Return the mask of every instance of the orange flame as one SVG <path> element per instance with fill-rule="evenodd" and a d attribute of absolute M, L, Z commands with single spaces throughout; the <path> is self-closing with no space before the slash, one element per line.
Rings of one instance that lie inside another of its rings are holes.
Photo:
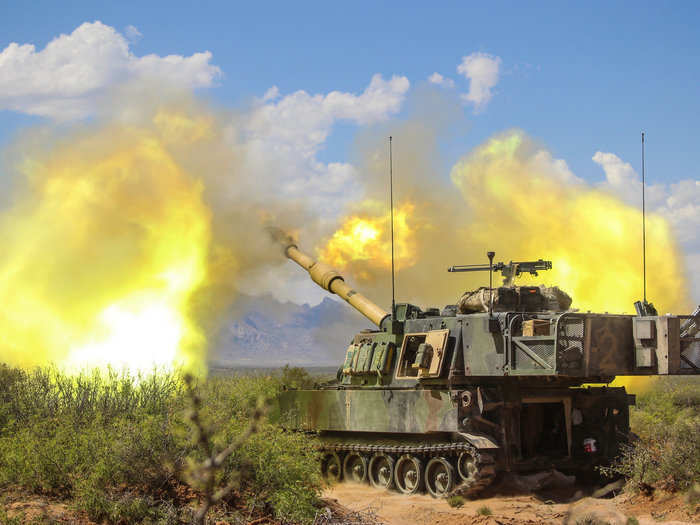
<path fill-rule="evenodd" d="M 346 269 L 352 262 L 360 261 L 369 269 L 390 268 L 391 262 L 390 214 L 386 212 L 381 214 L 361 213 L 349 216 L 319 251 L 319 258 L 338 269 Z M 409 267 L 415 264 L 415 230 L 410 221 L 416 207 L 411 202 L 400 205 L 394 212 L 394 226 L 395 260 L 397 266 Z M 377 208 L 376 203 L 369 201 L 363 203 L 363 208 Z M 361 273 L 358 277 L 363 278 Z"/>

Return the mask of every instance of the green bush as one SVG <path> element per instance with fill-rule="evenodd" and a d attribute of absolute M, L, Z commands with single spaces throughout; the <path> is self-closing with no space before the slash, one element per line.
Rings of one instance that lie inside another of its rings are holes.
<path fill-rule="evenodd" d="M 455 495 L 447 498 L 446 500 L 449 506 L 455 508 L 460 508 L 464 505 L 465 501 L 466 501 L 464 497 L 459 495 Z"/>
<path fill-rule="evenodd" d="M 228 479 L 236 473 L 242 473 L 245 486 L 252 495 L 247 503 L 264 502 L 277 518 L 293 522 L 306 521 L 315 514 L 319 489 L 322 484 L 319 467 L 319 459 L 308 436 L 304 434 L 283 431 L 279 426 L 264 422 L 253 436 L 227 459 L 223 476 Z M 284 381 L 285 368 L 280 376 L 238 376 L 235 381 L 217 378 L 204 385 L 203 394 L 208 401 L 205 406 L 204 414 L 212 426 L 221 426 L 226 429 L 214 440 L 220 449 L 240 435 L 248 423 L 259 399 L 271 399 L 279 390 Z"/>
<path fill-rule="evenodd" d="M 633 431 L 642 438 L 649 437 L 657 433 L 659 425 L 673 425 L 676 421 L 689 418 L 694 418 L 700 415 L 700 378 L 692 377 L 685 378 L 681 377 L 663 377 L 655 380 L 652 387 L 647 391 L 637 396 L 636 406 L 631 409 L 630 418 Z"/>
<path fill-rule="evenodd" d="M 180 374 L 155 371 L 151 374 L 135 376 L 110 370 L 69 376 L 49 367 L 26 372 L 0 365 L 0 488 L 12 486 L 65 498 L 95 521 L 142 523 L 171 520 L 174 508 L 184 509 L 180 488 L 189 461 L 197 462 L 204 459 L 193 438 L 185 414 L 189 404 Z M 315 513 L 321 486 L 316 455 L 306 435 L 287 432 L 270 423 L 263 422 L 258 431 L 233 452 L 217 477 L 217 487 L 224 487 L 240 475 L 240 488 L 229 497 L 262 506 L 282 521 L 309 522 Z M 283 377 L 279 375 L 220 377 L 201 382 L 195 387 L 203 402 L 200 416 L 210 430 L 212 442 L 218 450 L 223 450 L 244 431 L 259 399 L 271 399 L 281 388 Z"/>
<path fill-rule="evenodd" d="M 485 505 L 477 509 L 476 514 L 482 516 L 489 516 L 494 515 L 492 511 L 489 507 Z"/>
<path fill-rule="evenodd" d="M 4 508 L 0 506 L 0 525 L 22 525 L 26 523 L 23 513 L 20 513 L 10 518 Z"/>
<path fill-rule="evenodd" d="M 696 378 L 659 378 L 648 392 L 641 394 L 638 398 L 636 407 L 630 411 L 632 430 L 639 436 L 638 440 L 623 448 L 621 456 L 610 468 L 603 469 L 604 473 L 624 475 L 628 480 L 628 485 L 634 490 L 642 490 L 647 491 L 659 488 L 672 491 L 688 489 L 700 476 L 700 381 Z"/>
<path fill-rule="evenodd" d="M 302 367 L 292 367 L 289 365 L 285 365 L 282 370 L 280 380 L 281 384 L 288 388 L 299 389 L 304 389 L 313 387 L 316 382 L 317 384 L 318 380 Z"/>

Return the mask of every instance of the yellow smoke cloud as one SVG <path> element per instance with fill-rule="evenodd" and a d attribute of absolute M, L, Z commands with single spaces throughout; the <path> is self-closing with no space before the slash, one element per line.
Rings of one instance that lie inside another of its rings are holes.
<path fill-rule="evenodd" d="M 573 308 L 601 312 L 632 313 L 634 301 L 641 299 L 643 285 L 641 266 L 641 212 L 606 193 L 566 179 L 566 175 L 549 172 L 533 144 L 520 132 L 510 132 L 491 139 L 456 164 L 451 171 L 451 179 L 461 191 L 470 213 L 470 220 L 463 225 L 465 241 L 484 249 L 488 247 L 496 251 L 498 258 L 524 260 L 542 257 L 553 261 L 553 269 L 538 276 L 521 279 L 523 283 L 537 282 L 560 286 L 573 297 Z M 664 218 L 652 214 L 647 217 L 647 246 L 648 295 L 662 312 L 672 311 L 678 313 L 687 310 L 690 305 L 681 257 L 669 224 Z"/>
<path fill-rule="evenodd" d="M 536 276 L 522 275 L 521 284 L 539 283 L 559 286 L 573 296 L 573 308 L 600 312 L 633 313 L 633 302 L 642 298 L 641 243 L 641 212 L 612 195 L 583 183 L 522 132 L 511 131 L 491 138 L 452 166 L 450 176 L 453 186 L 436 178 L 432 173 L 414 173 L 405 168 L 398 182 L 404 196 L 397 208 L 396 248 L 401 270 L 398 279 L 404 283 L 398 290 L 404 299 L 435 304 L 454 302 L 465 288 L 483 285 L 487 278 L 482 274 L 449 274 L 444 270 L 451 264 L 486 262 L 486 250 L 495 250 L 497 261 L 547 259 L 553 261 L 553 269 Z M 342 219 L 338 227 L 317 250 L 325 261 L 347 271 L 372 293 L 383 295 L 389 282 L 387 272 L 390 267 L 390 238 L 387 206 L 376 200 L 368 200 Z M 662 312 L 685 312 L 691 307 L 680 253 L 669 224 L 663 217 L 649 213 L 647 217 L 647 254 L 648 296 Z M 410 153 L 416 156 L 421 140 L 416 140 Z"/>
<path fill-rule="evenodd" d="M 25 181 L 14 198 L 12 207 L 0 216 L 0 236 L 3 240 L 0 272 L 0 361 L 24 366 L 53 362 L 68 369 L 111 364 L 136 370 L 177 365 L 194 366 L 201 364 L 205 341 L 189 311 L 189 299 L 207 280 L 207 259 L 211 238 L 211 213 L 202 200 L 203 184 L 179 166 L 171 152 L 201 139 L 212 131 L 209 121 L 161 111 L 150 122 L 139 125 L 111 124 L 76 132 L 49 148 L 24 151 L 20 169 Z"/>

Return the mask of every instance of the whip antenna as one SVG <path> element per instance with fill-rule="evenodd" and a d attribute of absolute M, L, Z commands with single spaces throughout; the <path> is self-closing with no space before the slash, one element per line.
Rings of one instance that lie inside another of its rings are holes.
<path fill-rule="evenodd" d="M 389 136 L 389 156 L 390 194 L 390 216 L 391 238 L 391 274 L 392 296 L 391 314 L 393 322 L 395 319 L 395 273 L 394 250 L 394 220 L 393 197 L 393 168 L 392 145 L 392 136 Z"/>
<path fill-rule="evenodd" d="M 645 133 L 641 132 L 641 149 L 642 171 L 642 200 L 643 222 L 643 301 L 645 305 L 647 304 L 646 287 L 646 234 L 645 211 L 645 158 L 644 154 L 645 142 Z"/>

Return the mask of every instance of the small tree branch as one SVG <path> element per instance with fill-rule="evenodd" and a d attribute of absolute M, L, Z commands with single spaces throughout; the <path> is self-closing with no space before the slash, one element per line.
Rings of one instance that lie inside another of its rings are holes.
<path fill-rule="evenodd" d="M 205 525 L 208 513 L 211 507 L 219 503 L 235 489 L 239 487 L 242 476 L 240 470 L 231 474 L 231 479 L 227 485 L 217 491 L 216 484 L 216 473 L 222 469 L 227 458 L 248 441 L 252 435 L 258 431 L 259 425 L 265 414 L 263 399 L 259 399 L 257 405 L 245 430 L 228 446 L 223 450 L 217 453 L 213 444 L 213 431 L 205 426 L 201 417 L 201 410 L 202 402 L 195 388 L 194 379 L 186 374 L 185 379 L 186 391 L 192 405 L 188 417 L 196 437 L 196 445 L 203 451 L 206 458 L 200 463 L 192 468 L 190 475 L 190 480 L 201 486 L 203 501 L 194 516 L 194 524 L 199 525 Z"/>

